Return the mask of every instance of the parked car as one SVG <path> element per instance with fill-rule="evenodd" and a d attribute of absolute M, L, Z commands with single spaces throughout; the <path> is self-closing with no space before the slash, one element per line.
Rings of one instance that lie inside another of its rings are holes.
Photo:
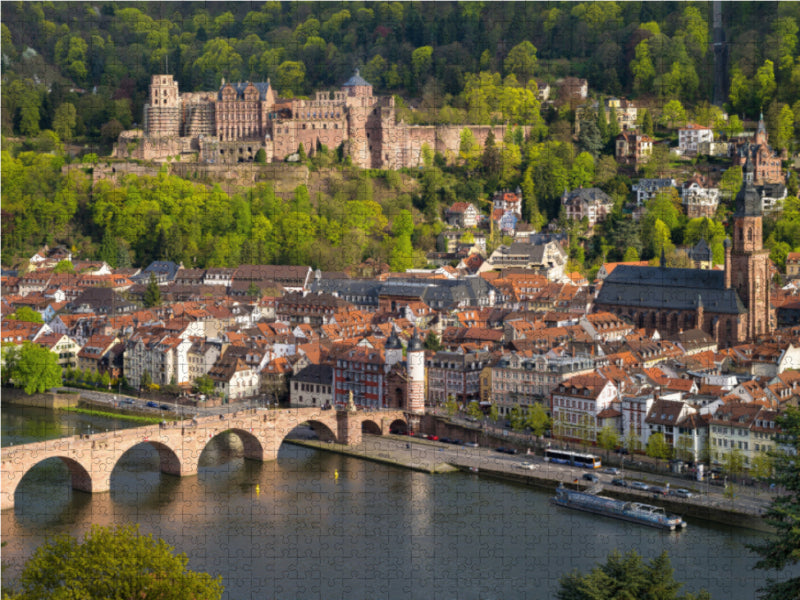
<path fill-rule="evenodd" d="M 670 495 L 675 496 L 682 498 L 690 498 L 694 495 L 687 489 L 683 488 L 674 489 L 670 490 Z"/>
<path fill-rule="evenodd" d="M 628 488 L 634 489 L 643 491 L 647 491 L 651 488 L 649 486 L 643 482 L 639 481 L 633 481 L 628 484 Z"/>
<path fill-rule="evenodd" d="M 615 486 L 624 487 L 628 487 L 628 482 L 624 479 L 618 478 L 614 478 L 616 479 L 612 479 L 611 484 Z"/>
<path fill-rule="evenodd" d="M 479 446 L 480 445 L 476 442 L 465 442 L 464 445 L 466 447 L 474 448 L 478 448 Z"/>
<path fill-rule="evenodd" d="M 160 410 L 170 410 L 170 406 L 169 406 L 165 404 L 162 404 L 159 406 Z"/>
<path fill-rule="evenodd" d="M 146 404 L 147 407 L 154 408 L 158 408 L 158 404 L 157 403 L 152 401 L 148 401 Z"/>
<path fill-rule="evenodd" d="M 647 490 L 655 495 L 660 495 L 664 496 L 667 495 L 668 491 L 666 488 L 658 486 L 649 486 L 649 490 Z"/>
<path fill-rule="evenodd" d="M 515 465 L 518 468 L 528 470 L 533 470 L 535 469 L 535 465 L 533 463 L 529 462 L 522 462 Z"/>
<path fill-rule="evenodd" d="M 452 443 L 452 440 L 449 438 L 445 437 L 441 437 L 439 440 L 440 442 L 445 443 Z"/>
<path fill-rule="evenodd" d="M 513 455 L 518 454 L 518 450 L 513 448 L 510 448 L 500 447 L 496 449 L 497 452 L 502 453 Z"/>
<path fill-rule="evenodd" d="M 585 473 L 582 475 L 582 479 L 595 483 L 599 482 L 599 477 L 594 473 L 589 472 L 591 473 Z"/>
<path fill-rule="evenodd" d="M 602 472 L 608 474 L 616 475 L 619 474 L 619 469 L 614 467 L 605 467 Z"/>
<path fill-rule="evenodd" d="M 439 437 L 436 435 L 429 435 L 428 438 L 431 441 L 439 441 Z"/>

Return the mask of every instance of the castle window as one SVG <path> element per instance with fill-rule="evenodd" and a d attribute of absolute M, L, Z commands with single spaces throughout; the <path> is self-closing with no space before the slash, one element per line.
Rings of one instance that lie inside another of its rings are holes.
<path fill-rule="evenodd" d="M 747 237 L 748 241 L 752 241 L 752 229 L 748 228 Z"/>

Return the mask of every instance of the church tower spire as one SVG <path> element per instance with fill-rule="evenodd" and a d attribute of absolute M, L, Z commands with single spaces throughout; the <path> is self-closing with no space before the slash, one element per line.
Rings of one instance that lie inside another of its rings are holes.
<path fill-rule="evenodd" d="M 743 170 L 743 184 L 736 197 L 733 230 L 733 238 L 730 265 L 730 273 L 726 275 L 745 306 L 747 313 L 739 317 L 740 325 L 744 324 L 744 337 L 751 340 L 761 334 L 768 333 L 771 329 L 773 321 L 769 300 L 769 250 L 763 248 L 762 229 L 762 205 L 760 196 L 753 182 L 753 165 L 748 157 Z M 742 334 L 736 335 L 732 333 L 732 338 L 740 338 Z M 740 323 L 744 317 L 747 323 Z"/>

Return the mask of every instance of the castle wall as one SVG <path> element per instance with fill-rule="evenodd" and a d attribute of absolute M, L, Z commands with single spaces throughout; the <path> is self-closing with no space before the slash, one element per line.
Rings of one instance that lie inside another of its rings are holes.
<path fill-rule="evenodd" d="M 422 149 L 425 144 L 451 161 L 458 156 L 461 131 L 469 128 L 482 147 L 491 131 L 499 141 L 506 135 L 507 126 L 452 125 L 430 126 L 412 126 L 397 122 L 393 96 L 375 97 L 371 86 L 358 77 L 334 92 L 320 91 L 311 100 L 295 99 L 276 103 L 270 84 L 225 85 L 220 92 L 178 93 L 178 85 L 170 75 L 153 75 L 151 82 L 148 103 L 145 108 L 143 137 L 124 131 L 115 149 L 115 156 L 154 160 L 181 153 L 199 152 L 201 161 L 232 163 L 253 161 L 258 148 L 265 148 L 268 161 L 281 160 L 296 152 L 301 143 L 307 153 L 311 153 L 321 144 L 333 149 L 343 144 L 345 154 L 359 167 L 393 169 L 422 165 Z"/>

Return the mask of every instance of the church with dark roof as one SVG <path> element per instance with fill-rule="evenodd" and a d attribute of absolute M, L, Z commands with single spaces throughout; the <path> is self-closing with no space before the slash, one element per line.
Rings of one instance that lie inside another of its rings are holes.
<path fill-rule="evenodd" d="M 775 313 L 769 302 L 769 251 L 763 247 L 761 199 L 755 187 L 753 165 L 748 160 L 744 169 L 744 182 L 736 198 L 733 219 L 733 238 L 725 241 L 725 271 L 675 268 L 666 268 L 663 256 L 659 267 L 617 266 L 605 280 L 594 304 L 594 311 L 607 311 L 628 319 L 637 327 L 657 329 L 663 335 L 672 335 L 681 331 L 698 328 L 710 334 L 722 348 L 741 343 L 773 330 L 775 326 Z"/>

